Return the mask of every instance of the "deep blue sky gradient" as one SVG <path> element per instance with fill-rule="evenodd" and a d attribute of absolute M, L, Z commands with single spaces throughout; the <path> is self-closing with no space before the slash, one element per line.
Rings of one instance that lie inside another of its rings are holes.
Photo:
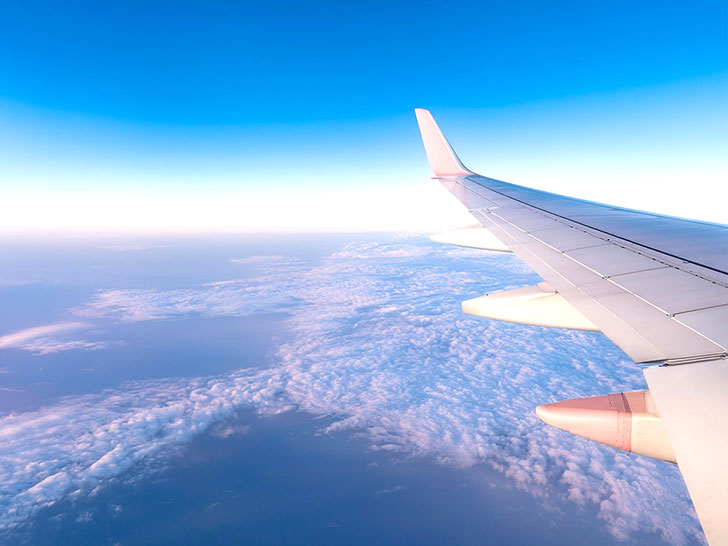
<path fill-rule="evenodd" d="M 718 0 L 691 2 L 298 2 L 7 2 L 0 13 L 0 89 L 5 100 L 47 109 L 84 113 L 116 119 L 180 125 L 237 125 L 365 119 L 394 115 L 420 105 L 436 108 L 481 108 L 659 84 L 726 73 L 726 4 Z"/>

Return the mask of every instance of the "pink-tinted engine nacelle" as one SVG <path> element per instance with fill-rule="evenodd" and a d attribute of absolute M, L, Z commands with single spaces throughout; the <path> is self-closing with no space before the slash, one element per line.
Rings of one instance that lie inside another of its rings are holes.
<path fill-rule="evenodd" d="M 675 463 L 675 457 L 661 420 L 654 407 L 649 391 L 637 391 L 577 399 L 541 405 L 536 408 L 537 416 L 546 423 L 579 436 L 623 450 Z"/>

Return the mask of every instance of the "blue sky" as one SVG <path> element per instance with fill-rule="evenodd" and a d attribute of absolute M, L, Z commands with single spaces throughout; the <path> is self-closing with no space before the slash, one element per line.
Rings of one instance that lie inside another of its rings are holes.
<path fill-rule="evenodd" d="M 159 229 L 164 227 L 215 230 L 286 229 L 425 229 L 465 219 L 456 204 L 441 205 L 443 194 L 426 182 L 429 175 L 411 110 L 416 106 L 430 108 L 466 163 L 484 174 L 559 192 L 635 207 L 720 221 L 722 213 L 709 197 L 728 172 L 724 151 L 728 141 L 728 116 L 725 2 L 556 2 L 364 2 L 216 2 L 4 3 L 0 9 L 0 157 L 0 182 L 7 198 L 0 229 Z M 379 215 L 331 212 L 345 202 L 365 203 L 364 210 L 387 202 Z M 677 198 L 673 190 L 688 180 L 699 196 Z M 281 207 L 281 196 L 286 194 L 297 207 Z M 126 212 L 115 216 L 111 202 Z"/>

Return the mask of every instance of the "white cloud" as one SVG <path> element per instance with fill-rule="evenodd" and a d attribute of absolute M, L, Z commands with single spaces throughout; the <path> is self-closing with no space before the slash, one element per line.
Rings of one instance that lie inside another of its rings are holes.
<path fill-rule="evenodd" d="M 243 258 L 232 258 L 229 260 L 231 263 L 244 264 L 272 262 L 283 262 L 291 260 L 283 256 L 277 255 L 259 255 L 257 256 L 251 256 Z"/>
<path fill-rule="evenodd" d="M 35 411 L 5 416 L 0 419 L 0 482 L 4 485 L 0 499 L 0 529 L 7 529 L 24 520 L 40 508 L 50 505 L 75 491 L 88 493 L 108 479 L 117 476 L 137 463 L 159 454 L 161 450 L 183 443 L 212 424 L 233 414 L 236 407 L 249 402 L 262 385 L 247 372 L 241 371 L 221 378 L 140 382 L 128 384 L 121 389 L 88 396 L 69 397 L 55 405 Z"/>
<path fill-rule="evenodd" d="M 39 355 L 74 349 L 81 349 L 94 350 L 104 348 L 108 345 L 104 342 L 95 342 L 83 340 L 65 340 L 57 338 L 66 336 L 72 332 L 87 329 L 91 326 L 81 322 L 62 322 L 49 325 L 33 327 L 0 336 L 0 349 L 19 349 L 29 351 Z"/>
<path fill-rule="evenodd" d="M 459 312 L 459 301 L 496 288 L 536 282 L 515 257 L 440 247 L 406 240 L 386 245 L 353 244 L 314 267 L 300 265 L 282 270 L 272 268 L 265 276 L 185 290 L 156 291 L 131 290 L 100 293 L 80 314 L 134 321 L 198 313 L 209 316 L 245 314 L 287 306 L 291 340 L 279 347 L 273 367 L 240 370 L 219 377 L 138 382 L 99 395 L 68 398 L 46 409 L 6 417 L 0 421 L 0 483 L 5 484 L 0 509 L 0 527 L 10 527 L 75 490 L 87 491 L 152 457 L 160 456 L 216 423 L 223 422 L 241 406 L 252 406 L 262 413 L 277 413 L 295 408 L 314 414 L 336 417 L 327 430 L 365 432 L 374 448 L 430 457 L 452 465 L 488 464 L 507 475 L 515 485 L 550 503 L 595 507 L 606 528 L 619 539 L 629 539 L 646 532 L 661 534 L 666 542 L 677 544 L 702 538 L 678 470 L 674 466 L 615 451 L 546 426 L 532 412 L 536 405 L 554 400 L 644 388 L 641 371 L 600 334 L 552 330 L 467 318 Z M 226 436 L 225 424 L 212 430 Z"/>
<path fill-rule="evenodd" d="M 75 519 L 76 523 L 88 523 L 92 521 L 93 517 L 92 512 L 90 511 L 84 511 Z"/>
<path fill-rule="evenodd" d="M 374 492 L 373 495 L 375 496 L 392 494 L 405 489 L 405 487 L 401 485 L 400 485 L 395 486 L 395 487 L 387 489 L 382 489 Z"/>
<path fill-rule="evenodd" d="M 250 425 L 238 425 L 219 423 L 212 426 L 209 431 L 210 435 L 216 438 L 223 439 L 238 435 L 245 435 L 249 433 L 250 429 Z"/>
<path fill-rule="evenodd" d="M 5 335 L 0 337 L 0 348 L 16 347 L 21 344 L 39 337 L 45 337 L 62 332 L 81 329 L 88 325 L 78 322 L 64 322 L 38 327 L 30 328 Z"/>

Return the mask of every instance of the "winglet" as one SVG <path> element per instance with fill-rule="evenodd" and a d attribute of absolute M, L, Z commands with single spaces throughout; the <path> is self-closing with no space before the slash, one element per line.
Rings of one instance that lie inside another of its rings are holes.
<path fill-rule="evenodd" d="M 415 112 L 428 159 L 431 167 L 436 176 L 454 176 L 474 174 L 464 166 L 440 130 L 437 124 L 429 111 L 424 109 L 416 108 Z"/>

